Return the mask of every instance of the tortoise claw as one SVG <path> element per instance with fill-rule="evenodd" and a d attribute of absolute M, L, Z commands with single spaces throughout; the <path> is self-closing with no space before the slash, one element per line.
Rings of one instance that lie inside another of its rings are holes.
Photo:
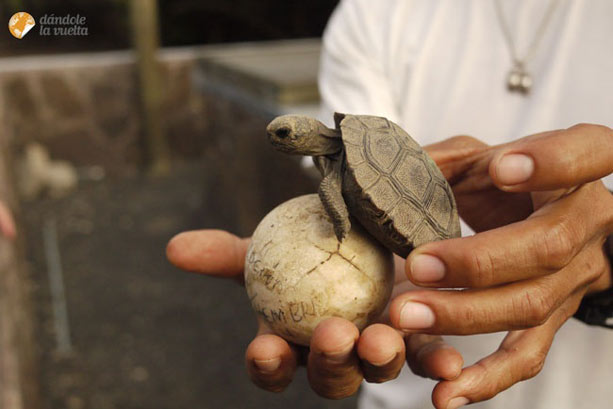
<path fill-rule="evenodd" d="M 337 238 L 339 242 L 342 242 L 349 232 L 351 228 L 351 224 L 348 218 L 345 220 L 339 221 L 335 221 L 334 224 L 334 231 Z"/>

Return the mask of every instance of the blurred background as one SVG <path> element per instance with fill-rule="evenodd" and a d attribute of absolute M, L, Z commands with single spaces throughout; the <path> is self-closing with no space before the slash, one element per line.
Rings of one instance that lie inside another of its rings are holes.
<path fill-rule="evenodd" d="M 237 0 L 3 0 L 0 4 L 0 21 L 7 22 L 16 12 L 28 12 L 37 24 L 20 40 L 5 29 L 0 38 L 0 200 L 10 207 L 17 221 L 17 240 L 0 239 L 0 407 L 4 409 L 352 408 L 355 399 L 334 402 L 320 399 L 310 390 L 303 370 L 285 392 L 274 395 L 253 387 L 244 372 L 243 353 L 255 332 L 255 321 L 244 289 L 237 284 L 180 272 L 165 260 L 165 244 L 175 234 L 186 229 L 221 228 L 247 236 L 272 207 L 294 196 L 315 191 L 317 182 L 301 169 L 299 159 L 274 153 L 263 136 L 266 123 L 278 114 L 294 112 L 316 115 L 319 102 L 316 80 L 321 34 L 337 1 Z M 53 18 L 76 17 L 66 24 Z"/>

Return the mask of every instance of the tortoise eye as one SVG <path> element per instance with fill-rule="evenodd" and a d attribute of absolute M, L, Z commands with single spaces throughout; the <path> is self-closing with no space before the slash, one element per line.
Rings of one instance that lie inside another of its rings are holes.
<path fill-rule="evenodd" d="M 289 128 L 285 127 L 281 127 L 275 131 L 276 136 L 280 139 L 284 139 L 290 136 L 291 131 Z"/>

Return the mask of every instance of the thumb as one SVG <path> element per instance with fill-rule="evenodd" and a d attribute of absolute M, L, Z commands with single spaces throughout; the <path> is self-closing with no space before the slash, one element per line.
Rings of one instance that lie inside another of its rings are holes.
<path fill-rule="evenodd" d="M 571 187 L 597 180 L 613 172 L 613 130 L 607 127 L 598 125 L 580 124 L 567 129 L 536 134 L 502 146 L 492 159 L 489 166 L 490 177 L 500 189 L 511 192 L 552 190 Z"/>
<path fill-rule="evenodd" d="M 184 270 L 213 276 L 237 278 L 241 280 L 246 255 L 250 240 L 241 238 L 227 232 L 219 230 L 199 230 L 180 233 L 171 239 L 166 248 L 167 259 L 175 266 Z"/>

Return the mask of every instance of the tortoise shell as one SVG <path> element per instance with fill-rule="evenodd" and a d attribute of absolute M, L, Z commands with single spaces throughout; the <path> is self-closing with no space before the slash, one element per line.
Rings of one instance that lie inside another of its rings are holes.
<path fill-rule="evenodd" d="M 343 196 L 352 215 L 374 236 L 393 252 L 405 258 L 415 247 L 428 242 L 460 236 L 460 226 L 456 203 L 451 188 L 435 163 L 414 139 L 396 124 L 383 117 L 335 114 L 336 127 L 341 130 L 345 153 L 346 163 L 343 180 Z"/>

